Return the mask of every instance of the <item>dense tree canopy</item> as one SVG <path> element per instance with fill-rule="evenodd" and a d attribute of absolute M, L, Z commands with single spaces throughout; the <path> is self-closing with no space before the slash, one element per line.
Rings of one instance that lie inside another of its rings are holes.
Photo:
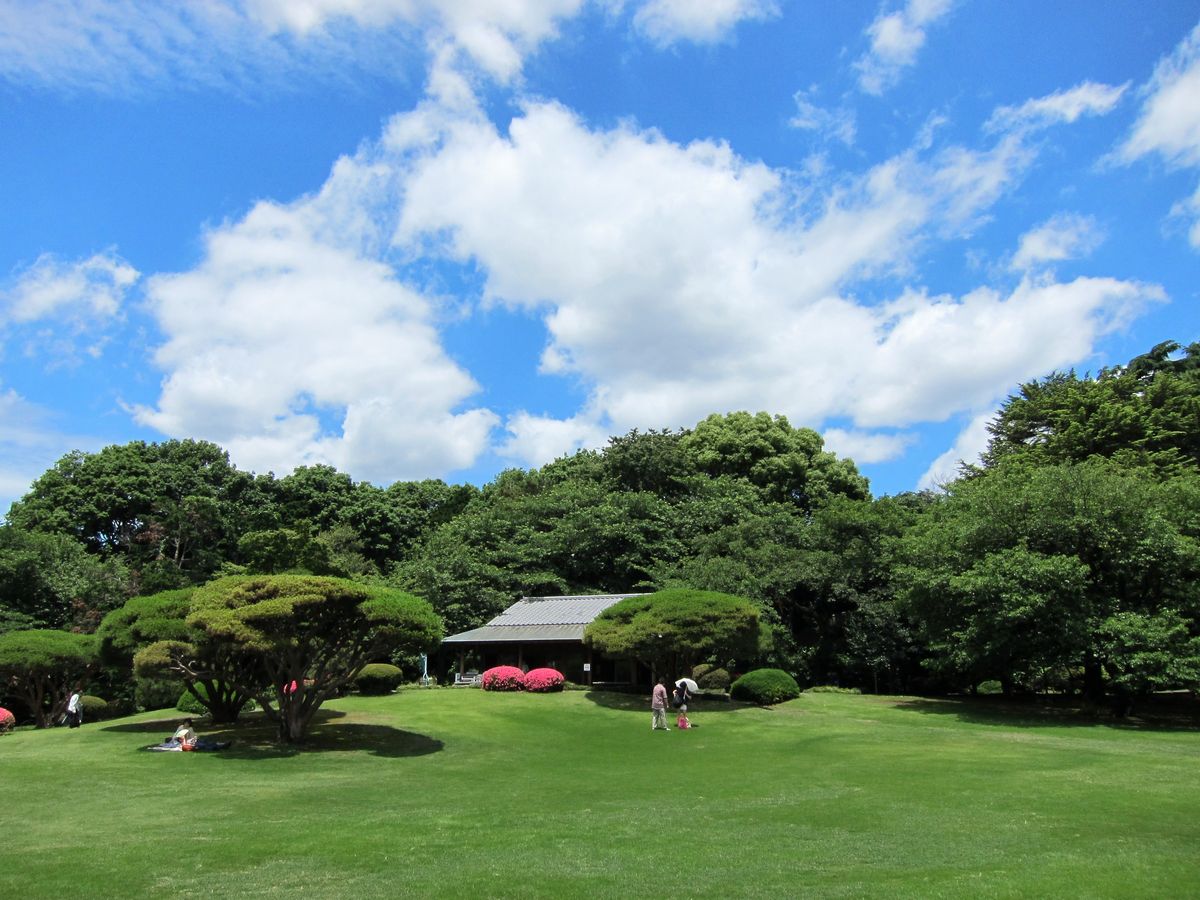
<path fill-rule="evenodd" d="M 758 609 L 746 599 L 716 592 L 676 588 L 622 600 L 605 610 L 586 629 L 584 640 L 601 652 L 622 657 L 633 657 L 665 673 L 679 674 L 690 670 L 693 665 L 703 661 L 718 661 L 723 664 L 730 659 L 755 659 L 766 649 Z"/>
<path fill-rule="evenodd" d="M 412 652 L 432 650 L 442 638 L 442 624 L 427 602 L 395 590 L 362 585 L 342 579 L 292 575 L 270 576 L 233 576 L 213 581 L 193 593 L 187 624 L 201 633 L 195 643 L 225 647 L 241 664 L 220 680 L 255 696 L 269 714 L 278 718 L 280 738 L 288 742 L 302 741 L 310 721 L 323 702 L 346 688 L 366 664 L 397 651 Z M 182 666 L 188 661 L 180 655 L 175 663 Z"/>
<path fill-rule="evenodd" d="M 29 629 L 0 635 L 0 683 L 6 696 L 16 697 L 34 718 L 38 728 L 46 727 L 59 719 L 65 711 L 73 687 L 93 669 L 96 663 L 96 644 L 95 637 L 49 629 Z"/>
<path fill-rule="evenodd" d="M 532 470 L 506 470 L 481 488 L 426 481 L 374 486 L 320 464 L 280 477 L 239 472 L 220 448 L 198 441 L 141 442 L 63 457 L 12 510 L 0 533 L 0 632 L 44 627 L 90 632 L 104 613 L 120 608 L 100 629 L 105 658 L 148 675 L 167 673 L 230 704 L 312 674 L 310 663 L 267 668 L 257 652 L 192 609 L 197 597 L 155 592 L 197 586 L 223 575 L 342 577 L 368 593 L 398 589 L 427 599 L 450 633 L 476 628 L 523 595 L 695 591 L 743 597 L 772 638 L 757 663 L 784 668 L 802 681 L 895 691 L 966 688 L 993 677 L 1010 689 L 1084 689 L 1117 695 L 1123 705 L 1152 690 L 1195 686 L 1200 633 L 1195 592 L 1200 521 L 1200 345 L 1166 343 L 1092 378 L 1059 372 L 1021 386 L 995 417 L 985 457 L 942 493 L 873 498 L 853 462 L 828 453 L 817 433 L 765 412 L 710 415 L 691 429 L 635 431 Z M 245 602 L 254 615 L 300 615 L 291 598 Z M 340 587 L 315 608 L 332 609 L 356 594 Z M 279 714 L 294 699 L 266 696 L 272 714 Z"/>

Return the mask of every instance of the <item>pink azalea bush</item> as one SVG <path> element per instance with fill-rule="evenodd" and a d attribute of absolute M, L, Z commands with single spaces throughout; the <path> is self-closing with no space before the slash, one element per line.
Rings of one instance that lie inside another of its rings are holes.
<path fill-rule="evenodd" d="M 521 691 L 524 687 L 524 674 L 521 669 L 513 666 L 497 666 L 485 671 L 482 676 L 482 686 L 484 690 L 501 691 Z"/>
<path fill-rule="evenodd" d="M 0 708 L 0 733 L 5 733 L 11 730 L 15 725 L 15 717 L 12 712 L 4 708 Z"/>
<path fill-rule="evenodd" d="M 525 689 L 532 692 L 551 692 L 563 690 L 565 678 L 562 673 L 552 668 L 540 668 L 532 670 L 525 674 L 524 681 Z"/>

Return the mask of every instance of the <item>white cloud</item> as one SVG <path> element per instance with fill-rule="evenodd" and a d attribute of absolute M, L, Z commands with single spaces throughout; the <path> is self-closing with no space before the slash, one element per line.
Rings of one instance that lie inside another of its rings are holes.
<path fill-rule="evenodd" d="M 126 293 L 139 277 L 138 271 L 110 250 L 76 262 L 65 262 L 50 254 L 43 254 L 29 267 L 17 275 L 10 287 L 0 293 L 6 318 L 11 322 L 24 323 L 53 318 L 106 318 L 118 315 Z"/>
<path fill-rule="evenodd" d="M 205 260 L 191 272 L 153 277 L 146 288 L 153 311 L 168 340 L 157 352 L 156 363 L 167 372 L 157 408 L 137 408 L 136 419 L 169 435 L 202 437 L 223 444 L 239 464 L 261 471 L 323 461 L 379 483 L 445 473 L 471 465 L 484 448 L 497 417 L 484 408 L 459 409 L 478 388 L 472 379 L 442 352 L 429 301 L 398 281 L 389 267 L 360 255 L 349 245 L 363 242 L 363 232 L 343 233 L 345 195 L 369 182 L 347 159 L 321 195 L 287 207 L 261 202 L 243 221 L 208 234 Z"/>
<path fill-rule="evenodd" d="M 45 253 L 31 265 L 15 274 L 8 286 L 0 290 L 0 325 L 7 325 L 8 337 L 23 340 L 26 355 L 44 355 L 51 365 L 74 364 L 82 353 L 97 357 L 108 339 L 110 326 L 122 318 L 126 296 L 141 275 L 111 250 L 83 260 L 68 262 Z"/>
<path fill-rule="evenodd" d="M 866 32 L 871 41 L 870 49 L 854 64 L 858 71 L 860 87 L 869 94 L 879 95 L 898 81 L 904 69 L 914 65 L 919 51 L 925 43 L 927 27 L 949 12 L 954 0 L 909 0 L 902 9 L 886 14 L 882 13 L 871 23 Z"/>
<path fill-rule="evenodd" d="M 634 26 L 658 45 L 668 46 L 681 41 L 712 43 L 722 39 L 742 20 L 763 20 L 778 15 L 778 4 L 773 0 L 705 0 L 701 3 L 694 0 L 645 0 L 634 14 Z"/>
<path fill-rule="evenodd" d="M 1117 156 L 1128 163 L 1149 155 L 1159 155 L 1169 166 L 1181 168 L 1200 168 L 1200 25 L 1198 25 L 1170 55 L 1159 62 L 1149 82 L 1143 89 L 1144 100 L 1138 120 L 1126 142 L 1118 149 Z M 1194 217 L 1194 222 L 1189 231 L 1189 240 L 1193 247 L 1200 250 L 1200 188 L 1195 195 L 1178 203 L 1172 210 L 1172 215 Z"/>
<path fill-rule="evenodd" d="M 1021 271 L 1028 270 L 1042 263 L 1061 261 L 1085 256 L 1101 244 L 1104 236 L 1094 217 L 1066 213 L 1057 215 L 1021 236 L 1018 249 L 1012 258 L 1010 269 Z"/>
<path fill-rule="evenodd" d="M 1137 123 L 1120 152 L 1125 160 L 1131 161 L 1155 152 L 1172 164 L 1180 166 L 1200 166 L 1200 26 L 1197 26 L 1172 54 L 1159 62 L 1149 82 L 1143 90 L 1145 97 Z"/>
<path fill-rule="evenodd" d="M 996 109 L 985 125 L 985 130 L 996 131 L 1012 129 L 1036 129 L 1059 123 L 1072 123 L 1085 116 L 1098 116 L 1105 115 L 1112 111 L 1127 90 L 1128 85 L 1112 86 L 1091 82 L 1085 82 L 1070 89 L 1062 90 L 1046 96 L 1028 100 L 1018 106 L 1004 106 Z"/>
<path fill-rule="evenodd" d="M 966 234 L 1029 165 L 1034 152 L 1012 133 L 987 150 L 946 147 L 926 159 L 911 151 L 837 185 L 814 216 L 798 219 L 790 182 L 762 164 L 746 162 L 721 143 L 699 142 L 684 146 L 629 126 L 593 132 L 561 105 L 531 103 L 503 135 L 481 115 L 435 115 L 431 108 L 393 121 L 388 148 L 404 158 L 405 202 L 395 240 L 410 253 L 417 247 L 478 266 L 486 275 L 486 301 L 535 311 L 544 317 L 549 337 L 542 371 L 580 378 L 592 391 L 584 410 L 563 420 L 521 414 L 510 421 L 507 451 L 534 463 L 631 427 L 691 425 L 713 410 L 768 409 L 808 425 L 843 416 L 860 428 L 899 427 L 944 418 L 990 403 L 1016 382 L 1088 357 L 1099 338 L 1162 295 L 1156 287 L 1102 278 L 1026 280 L 1009 293 L 982 288 L 958 298 L 909 291 L 887 304 L 864 304 L 843 292 L 866 275 L 905 272 L 911 251 L 928 240 Z M 894 452 L 899 440 L 836 434 L 874 454 Z"/>
<path fill-rule="evenodd" d="M 0 0 L 0 80 L 91 93 L 139 93 L 168 82 L 243 92 L 256 86 L 288 90 L 299 77 L 343 77 L 346 72 L 401 74 L 410 59 L 439 77 L 447 64 L 473 68 L 504 84 L 518 77 L 527 56 L 557 37 L 561 24 L 579 15 L 588 2 L 620 10 L 623 0 L 206 0 L 189 3 L 162 3 L 157 0 Z M 724 38 L 740 20 L 766 18 L 778 12 L 775 0 L 643 0 L 634 11 L 635 30 L 662 46 L 684 41 L 713 42 Z"/>
<path fill-rule="evenodd" d="M 826 450 L 851 459 L 860 464 L 867 464 L 888 461 L 902 456 L 906 450 L 916 439 L 913 434 L 868 432 L 835 428 L 829 428 L 822 432 Z"/>
<path fill-rule="evenodd" d="M 963 463 L 970 465 L 978 462 L 982 454 L 987 448 L 990 438 L 988 426 L 998 413 L 998 407 L 987 412 L 975 415 L 958 436 L 953 446 L 936 458 L 919 480 L 917 487 L 921 490 L 937 490 L 958 477 L 960 467 Z"/>
<path fill-rule="evenodd" d="M 836 139 L 848 146 L 853 146 L 856 134 L 855 114 L 851 109 L 844 107 L 834 110 L 825 109 L 815 104 L 812 99 L 817 89 L 797 91 L 793 98 L 797 108 L 796 113 L 789 122 L 791 126 L 799 129 L 816 132 L 827 139 Z"/>
<path fill-rule="evenodd" d="M 568 419 L 557 419 L 545 416 L 538 416 L 522 411 L 508 418 L 505 426 L 510 436 L 498 450 L 502 455 L 532 466 L 541 466 L 562 456 L 581 449 L 599 449 L 607 444 L 611 431 L 602 426 L 586 412 Z"/>

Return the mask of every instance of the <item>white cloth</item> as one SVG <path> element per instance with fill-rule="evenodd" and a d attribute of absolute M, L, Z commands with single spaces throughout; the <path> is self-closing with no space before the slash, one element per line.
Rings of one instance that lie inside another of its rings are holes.
<path fill-rule="evenodd" d="M 75 692 L 71 696 L 68 703 L 67 711 L 73 714 L 82 712 L 82 697 L 79 692 Z"/>

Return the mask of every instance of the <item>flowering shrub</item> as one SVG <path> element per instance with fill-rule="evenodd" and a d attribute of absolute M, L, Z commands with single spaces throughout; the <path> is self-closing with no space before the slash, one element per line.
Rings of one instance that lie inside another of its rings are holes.
<path fill-rule="evenodd" d="M 534 692 L 547 692 L 562 691 L 565 679 L 562 673 L 552 668 L 538 668 L 525 673 L 524 684 L 526 690 Z"/>
<path fill-rule="evenodd" d="M 485 671 L 482 676 L 482 686 L 484 690 L 501 691 L 518 691 L 524 689 L 524 674 L 519 668 L 511 666 L 497 666 Z"/>
<path fill-rule="evenodd" d="M 11 730 L 15 724 L 15 717 L 13 713 L 6 709 L 0 707 L 0 733 L 5 733 Z"/>

